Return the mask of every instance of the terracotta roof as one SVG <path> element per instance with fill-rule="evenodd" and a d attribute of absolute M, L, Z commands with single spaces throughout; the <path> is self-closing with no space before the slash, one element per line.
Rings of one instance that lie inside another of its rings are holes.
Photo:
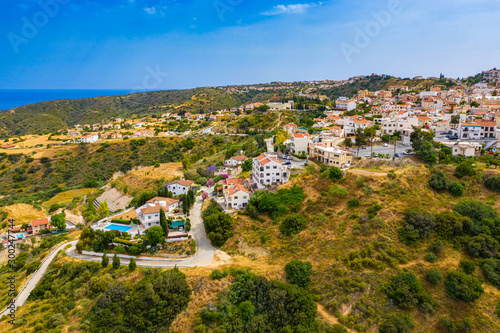
<path fill-rule="evenodd" d="M 299 133 L 294 133 L 291 135 L 295 138 L 309 138 L 310 136 L 309 134 Z"/>
<path fill-rule="evenodd" d="M 293 123 L 289 124 L 284 126 L 285 127 L 297 127 L 297 125 Z"/>
<path fill-rule="evenodd" d="M 475 127 L 479 127 L 482 126 L 476 123 L 461 123 L 461 126 Z"/>
<path fill-rule="evenodd" d="M 232 195 L 239 191 L 243 191 L 249 194 L 250 194 L 249 190 L 242 186 L 243 185 L 236 184 L 226 190 L 226 192 L 230 195 Z"/>
<path fill-rule="evenodd" d="M 151 199 L 146 203 L 160 203 L 160 201 L 165 201 L 167 207 L 179 201 L 179 199 L 170 198 L 160 197 L 156 197 Z"/>
<path fill-rule="evenodd" d="M 243 155 L 238 155 L 231 158 L 232 159 L 238 161 L 244 161 L 248 159 L 249 158 Z"/>
<path fill-rule="evenodd" d="M 33 220 L 32 220 L 30 224 L 32 227 L 35 226 L 45 225 L 49 224 L 49 222 L 47 218 L 39 218 L 41 219 Z"/>
<path fill-rule="evenodd" d="M 184 179 L 181 179 L 173 181 L 170 185 L 174 184 L 178 184 L 186 187 L 189 187 L 195 183 L 194 181 L 186 180 Z"/>
<path fill-rule="evenodd" d="M 152 206 L 149 206 L 140 210 L 144 214 L 148 214 L 159 213 L 161 208 L 163 208 L 159 205 L 154 204 L 156 205 Z"/>
<path fill-rule="evenodd" d="M 479 120 L 481 119 L 475 121 L 477 122 L 477 123 L 482 126 L 493 127 L 497 126 L 496 125 L 496 122 L 494 121 Z"/>
<path fill-rule="evenodd" d="M 225 179 L 222 181 L 223 185 L 234 185 L 238 184 L 240 185 L 244 185 L 245 181 L 245 179 L 241 178 L 227 178 L 229 179 Z"/>

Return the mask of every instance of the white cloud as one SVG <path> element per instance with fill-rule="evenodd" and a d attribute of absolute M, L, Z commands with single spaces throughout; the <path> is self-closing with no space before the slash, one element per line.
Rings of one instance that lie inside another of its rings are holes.
<path fill-rule="evenodd" d="M 279 5 L 274 6 L 271 10 L 264 12 L 261 13 L 261 15 L 269 16 L 285 14 L 300 14 L 304 13 L 310 8 L 311 8 L 322 5 L 321 1 L 320 3 L 304 4 Z"/>
<path fill-rule="evenodd" d="M 166 15 L 167 7 L 168 6 L 152 6 L 150 7 L 144 7 L 143 9 L 146 14 L 151 15 L 155 15 L 162 16 L 162 17 Z"/>

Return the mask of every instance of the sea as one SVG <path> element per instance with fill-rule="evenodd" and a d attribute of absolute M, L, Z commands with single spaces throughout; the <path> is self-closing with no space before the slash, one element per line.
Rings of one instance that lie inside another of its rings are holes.
<path fill-rule="evenodd" d="M 61 89 L 0 89 L 0 110 L 8 110 L 20 106 L 45 101 L 67 99 L 76 99 L 96 97 L 107 96 L 122 95 L 132 93 L 133 89 L 125 90 L 83 90 Z"/>

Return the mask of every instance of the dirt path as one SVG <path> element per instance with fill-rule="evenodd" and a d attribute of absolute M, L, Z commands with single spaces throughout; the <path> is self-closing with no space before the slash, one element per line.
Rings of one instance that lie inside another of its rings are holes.
<path fill-rule="evenodd" d="M 329 313 L 328 312 L 322 305 L 318 304 L 317 303 L 317 307 L 319 316 L 323 318 L 326 323 L 333 326 L 333 325 L 337 324 L 341 325 L 337 318 Z M 347 328 L 348 332 L 352 332 L 352 331 L 348 329 Z"/>
<path fill-rule="evenodd" d="M 387 172 L 381 172 L 383 171 L 378 172 L 365 170 L 359 169 L 350 169 L 346 172 L 348 173 L 356 175 L 371 176 L 387 176 Z"/>

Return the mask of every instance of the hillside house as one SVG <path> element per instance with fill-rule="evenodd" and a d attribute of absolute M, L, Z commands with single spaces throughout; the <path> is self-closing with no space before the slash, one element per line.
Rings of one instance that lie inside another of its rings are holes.
<path fill-rule="evenodd" d="M 33 220 L 31 221 L 29 226 L 27 229 L 28 233 L 35 235 L 37 235 L 43 230 L 50 230 L 52 227 L 48 219 L 46 218 L 39 218 L 41 219 Z"/>
<path fill-rule="evenodd" d="M 137 217 L 141 223 L 146 229 L 156 225 L 160 225 L 160 211 L 163 210 L 166 214 L 175 210 L 179 205 L 179 199 L 167 198 L 160 197 L 156 197 L 146 202 L 146 204 L 140 207 L 136 211 Z"/>
<path fill-rule="evenodd" d="M 303 154 L 307 154 L 308 148 L 309 145 L 311 141 L 311 137 L 309 134 L 297 133 L 293 133 L 291 136 L 290 142 L 288 146 L 289 149 L 295 154 L 299 155 Z"/>
<path fill-rule="evenodd" d="M 192 181 L 183 179 L 178 179 L 167 185 L 167 189 L 175 196 L 184 195 L 182 194 L 187 194 L 190 189 L 196 190 L 198 188 L 194 186 L 194 183 L 196 182 Z"/>
<path fill-rule="evenodd" d="M 290 174 L 287 167 L 283 163 L 278 160 L 276 155 L 267 153 L 265 153 L 253 159 L 253 169 L 252 176 L 254 183 L 254 187 L 261 189 L 267 187 L 265 186 L 284 184 L 288 182 Z"/>
<path fill-rule="evenodd" d="M 224 197 L 225 203 L 227 208 L 232 209 L 238 209 L 245 208 L 248 204 L 248 202 L 251 196 L 250 191 L 243 186 L 239 184 L 235 184 L 230 186 L 224 190 Z"/>
<path fill-rule="evenodd" d="M 84 136 L 83 136 L 79 138 L 78 142 L 83 143 L 94 143 L 98 141 L 99 141 L 99 135 L 97 134 L 92 134 Z"/>

